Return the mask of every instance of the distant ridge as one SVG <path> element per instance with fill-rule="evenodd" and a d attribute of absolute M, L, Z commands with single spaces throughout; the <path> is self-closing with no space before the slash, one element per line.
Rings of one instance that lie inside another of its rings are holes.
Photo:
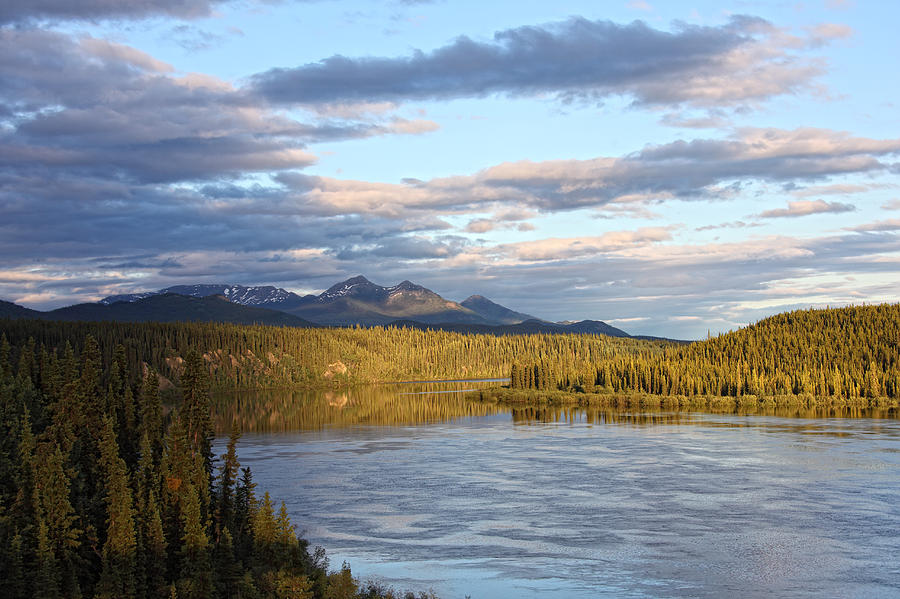
<path fill-rule="evenodd" d="M 40 318 L 43 313 L 38 311 L 23 307 L 11 302 L 0 300 L 0 318 L 9 318 L 13 319 L 26 318 Z"/>
<path fill-rule="evenodd" d="M 313 327 L 317 325 L 284 312 L 233 303 L 223 296 L 214 295 L 201 298 L 168 293 L 160 295 L 152 295 L 133 301 L 122 301 L 109 304 L 91 303 L 79 304 L 45 312 L 34 311 L 2 301 L 0 315 L 12 318 L 36 318 L 45 320 L 76 321 L 157 322 L 225 322 L 248 325 L 255 324 L 278 326 Z M 11 310 L 6 306 L 14 306 L 20 310 Z"/>
<path fill-rule="evenodd" d="M 632 337 L 625 332 L 600 321 L 592 321 L 588 320 L 567 324 L 554 323 L 533 319 L 524 322 L 508 325 L 471 325 L 456 323 L 446 323 L 428 324 L 407 320 L 394 321 L 389 325 L 401 328 L 415 328 L 423 330 L 429 329 L 465 333 L 499 335 L 556 334 L 592 334 L 605 335 L 613 337 L 627 338 Z"/>
<path fill-rule="evenodd" d="M 252 286 L 217 284 L 197 284 L 195 285 L 181 285 L 173 286 L 154 292 L 113 295 L 101 299 L 98 303 L 108 305 L 119 302 L 133 302 L 156 295 L 175 294 L 200 298 L 215 295 L 223 296 L 233 303 L 248 306 L 255 306 L 281 309 L 286 306 L 291 306 L 303 302 L 304 298 L 292 292 L 272 286 Z"/>
<path fill-rule="evenodd" d="M 377 285 L 361 274 L 333 285 L 318 295 L 301 295 L 272 285 L 250 286 L 234 284 L 195 284 L 171 286 L 160 290 L 107 296 L 95 304 L 81 304 L 46 312 L 38 312 L 7 302 L 0 302 L 0 317 L 76 320 L 155 321 L 205 321 L 270 324 L 282 326 L 370 326 L 389 325 L 497 335 L 530 334 L 596 334 L 617 337 L 631 337 L 624 331 L 599 320 L 585 320 L 577 322 L 550 322 L 503 306 L 481 295 L 472 295 L 461 302 L 449 300 L 427 288 L 407 280 L 392 286 Z M 639 336 L 646 339 L 658 338 Z"/>
<path fill-rule="evenodd" d="M 532 320 L 540 320 L 535 317 L 528 314 L 517 312 L 496 303 L 481 295 L 472 295 L 459 304 L 471 310 L 486 320 L 498 324 L 508 325 L 520 323 Z"/>

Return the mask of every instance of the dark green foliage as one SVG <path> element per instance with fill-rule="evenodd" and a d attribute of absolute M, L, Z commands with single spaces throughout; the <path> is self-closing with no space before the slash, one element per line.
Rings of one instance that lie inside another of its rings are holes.
<path fill-rule="evenodd" d="M 511 375 L 509 394 L 623 397 L 655 396 L 659 405 L 707 405 L 694 399 L 717 396 L 740 402 L 820 397 L 868 406 L 896 405 L 900 397 L 900 305 L 884 305 L 785 313 L 736 332 L 688 345 L 584 335 L 481 336 L 402 329 L 298 329 L 208 324 L 49 323 L 44 321 L 0 320 L 0 570 L 5 596 L 42 597 L 241 597 L 379 597 L 376 585 L 358 591 L 348 570 L 328 574 L 326 557 L 297 537 L 283 505 L 278 511 L 267 494 L 258 501 L 250 469 L 240 469 L 236 448 L 239 432 L 234 430 L 217 473 L 213 463 L 209 388 L 259 385 L 338 384 L 367 381 Z M 161 398 L 173 404 L 167 415 Z"/>
<path fill-rule="evenodd" d="M 560 373 L 586 370 L 605 357 L 656 352 L 670 344 L 660 341 L 646 341 L 600 335 L 548 334 L 497 336 L 391 327 L 323 329 L 310 329 L 207 323 L 116 323 L 50 322 L 33 320 L 0 320 L 0 329 L 19 347 L 30 337 L 47 348 L 62 347 L 69 341 L 77 345 L 88 334 L 101 341 L 104 348 L 124 344 L 130 373 L 154 368 L 162 377 L 158 383 L 164 394 L 172 392 L 172 386 L 182 386 L 188 351 L 195 348 L 204 362 L 213 389 L 333 385 L 392 381 L 467 378 L 491 378 L 507 376 L 512 363 L 533 364 L 544 361 Z M 113 362 L 113 351 L 103 355 L 104 365 Z"/>
<path fill-rule="evenodd" d="M 116 441 L 115 429 L 112 417 L 106 417 L 100 448 L 102 465 L 106 475 L 106 488 L 107 522 L 106 537 L 102 553 L 102 568 L 100 580 L 97 589 L 97 597 L 130 599 L 136 596 L 136 557 L 137 545 L 131 488 L 129 488 L 127 467 L 124 460 L 119 457 L 119 446 Z"/>
<path fill-rule="evenodd" d="M 876 406 L 897 404 L 900 399 L 900 304 L 800 311 L 777 315 L 738 331 L 688 345 L 672 345 L 629 353 L 616 353 L 600 359 L 587 369 L 559 368 L 553 360 L 516 364 L 510 369 L 511 387 L 515 389 L 594 391 L 613 393 L 634 393 L 661 396 L 701 397 L 705 396 L 770 398 L 779 397 L 832 398 L 839 403 Z"/>
<path fill-rule="evenodd" d="M 204 468 L 208 474 L 212 474 L 212 454 L 211 445 L 214 434 L 211 424 L 208 371 L 203 359 L 196 351 L 189 351 L 185 359 L 184 371 L 181 377 L 182 405 L 179 413 L 192 454 L 199 454 L 202 460 Z"/>
<path fill-rule="evenodd" d="M 226 453 L 222 457 L 222 465 L 220 469 L 218 489 L 215 498 L 216 502 L 215 519 L 216 539 L 227 531 L 232 540 L 236 533 L 235 498 L 237 478 L 240 471 L 240 465 L 237 458 L 236 449 L 237 443 L 240 437 L 240 430 L 236 423 L 230 435 Z"/>
<path fill-rule="evenodd" d="M 207 533 L 208 527 L 201 514 L 201 501 L 200 492 L 191 483 L 186 483 L 183 493 L 184 498 L 181 504 L 181 514 L 183 529 L 181 556 L 182 560 L 181 577 L 177 584 L 178 596 L 187 599 L 205 599 L 212 596 L 212 574 L 209 547 L 210 543 Z"/>
<path fill-rule="evenodd" d="M 35 593 L 40 596 L 81 596 L 77 569 L 78 563 L 76 550 L 81 544 L 81 531 L 77 526 L 80 520 L 69 499 L 70 480 L 66 470 L 66 458 L 54 442 L 39 444 L 33 460 L 34 478 L 34 520 L 37 526 L 37 578 Z"/>
<path fill-rule="evenodd" d="M 0 577 L 4 599 L 102 598 L 145 599 L 176 596 L 184 599 L 321 598 L 356 587 L 348 571 L 329 576 L 324 553 L 309 554 L 306 542 L 297 537 L 283 505 L 276 515 L 268 495 L 258 505 L 249 468 L 241 470 L 237 455 L 238 430 L 233 431 L 216 481 L 213 477 L 208 363 L 200 354 L 187 352 L 180 379 L 184 387 L 180 406 L 165 427 L 156 374 L 133 359 L 123 345 L 106 354 L 106 346 L 89 337 L 70 346 L 63 342 L 52 348 L 27 338 L 19 345 L 0 338 L 0 550 Z"/>

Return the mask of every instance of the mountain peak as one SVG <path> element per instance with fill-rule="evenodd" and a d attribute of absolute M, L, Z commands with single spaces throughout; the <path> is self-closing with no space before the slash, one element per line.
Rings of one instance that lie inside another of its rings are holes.
<path fill-rule="evenodd" d="M 408 280 L 405 280 L 400 283 L 390 288 L 391 291 L 421 291 L 427 289 L 423 287 L 412 282 Z"/>
<path fill-rule="evenodd" d="M 486 320 L 503 324 L 515 324 L 531 320 L 538 320 L 528 314 L 517 312 L 494 302 L 486 297 L 479 295 L 472 295 L 459 304 L 474 312 Z"/>
<path fill-rule="evenodd" d="M 365 276 L 361 275 L 357 275 L 343 282 L 345 284 L 355 285 L 362 284 L 367 284 L 371 285 L 372 283 Z"/>
<path fill-rule="evenodd" d="M 374 284 L 362 275 L 358 275 L 344 281 L 337 283 L 318 296 L 319 302 L 331 300 L 346 296 L 356 296 L 370 292 L 383 290 L 384 288 Z"/>

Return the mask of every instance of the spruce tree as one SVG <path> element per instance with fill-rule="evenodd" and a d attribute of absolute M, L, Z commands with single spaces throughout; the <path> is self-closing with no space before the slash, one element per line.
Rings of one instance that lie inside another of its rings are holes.
<path fill-rule="evenodd" d="M 164 596 L 168 588 L 166 568 L 167 556 L 167 545 L 164 535 L 161 515 L 155 490 L 151 489 L 142 520 L 144 524 L 143 545 L 144 559 L 142 563 L 144 596 L 149 598 Z"/>
<path fill-rule="evenodd" d="M 192 451 L 197 452 L 202 456 L 206 470 L 211 476 L 212 472 L 212 453 L 211 446 L 214 433 L 211 423 L 208 369 L 202 357 L 195 351 L 190 351 L 185 358 L 184 370 L 181 379 L 181 387 L 183 399 L 180 414 Z"/>
<path fill-rule="evenodd" d="M 140 433 L 142 437 L 146 436 L 151 445 L 153 463 L 158 466 L 162 457 L 164 437 L 162 404 L 159 392 L 159 376 L 156 370 L 151 368 L 144 378 L 140 395 Z"/>
<path fill-rule="evenodd" d="M 107 517 L 106 538 L 102 552 L 102 569 L 96 596 L 103 599 L 130 599 L 136 596 L 136 539 L 132 495 L 129 485 L 127 468 L 125 462 L 119 455 L 114 423 L 112 416 L 106 416 L 104 423 L 104 429 L 100 443 L 101 463 L 105 472 Z"/>
<path fill-rule="evenodd" d="M 184 533 L 182 537 L 181 554 L 182 563 L 181 570 L 181 576 L 178 586 L 178 596 L 182 599 L 207 599 L 212 596 L 213 589 L 211 565 L 209 551 L 209 541 L 206 531 L 206 525 L 201 515 L 200 496 L 197 490 L 190 482 L 185 492 L 185 499 L 182 504 L 182 521 Z"/>
<path fill-rule="evenodd" d="M 65 469 L 65 458 L 57 445 L 44 443 L 38 446 L 34 467 L 35 471 L 34 486 L 34 505 L 38 531 L 38 553 L 40 573 L 37 582 L 50 597 L 57 592 L 72 597 L 81 595 L 79 579 L 76 570 L 76 551 L 81 544 L 80 539 L 81 531 L 76 527 L 78 518 L 69 500 L 70 482 Z"/>
<path fill-rule="evenodd" d="M 219 475 L 216 511 L 216 525 L 218 533 L 227 529 L 233 536 L 235 531 L 235 497 L 237 477 L 240 471 L 240 465 L 237 458 L 236 447 L 241 434 L 239 426 L 235 423 L 232 428 L 226 452 L 222 457 L 222 464 Z"/>

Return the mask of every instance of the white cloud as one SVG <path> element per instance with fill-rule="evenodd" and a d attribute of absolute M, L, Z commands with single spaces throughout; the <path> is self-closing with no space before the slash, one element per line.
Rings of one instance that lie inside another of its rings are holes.
<path fill-rule="evenodd" d="M 771 218 L 798 217 L 816 214 L 835 213 L 843 213 L 856 210 L 854 205 L 836 202 L 827 202 L 823 200 L 798 200 L 788 202 L 788 207 L 783 209 L 774 209 L 765 211 L 757 215 L 761 218 Z"/>

